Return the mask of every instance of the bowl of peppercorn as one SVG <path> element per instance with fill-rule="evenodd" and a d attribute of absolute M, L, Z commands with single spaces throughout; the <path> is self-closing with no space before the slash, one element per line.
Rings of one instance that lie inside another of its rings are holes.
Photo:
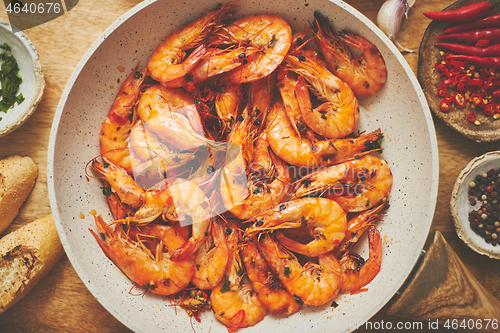
<path fill-rule="evenodd" d="M 468 164 L 461 172 L 454 186 L 450 204 L 452 214 L 458 236 L 468 245 L 474 250 L 479 253 L 493 258 L 500 259 L 500 151 L 492 151 L 471 160 Z"/>

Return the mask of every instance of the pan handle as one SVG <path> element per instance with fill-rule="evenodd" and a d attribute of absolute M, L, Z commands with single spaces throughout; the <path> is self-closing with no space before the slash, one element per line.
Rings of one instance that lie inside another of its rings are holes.
<path fill-rule="evenodd" d="M 420 263 L 416 265 L 416 270 L 397 298 L 388 310 L 388 314 L 405 318 L 432 323 L 438 322 L 441 326 L 465 332 L 500 332 L 500 301 L 484 288 L 469 271 L 449 245 L 440 232 L 436 231 L 433 241 L 428 251 L 421 256 Z"/>

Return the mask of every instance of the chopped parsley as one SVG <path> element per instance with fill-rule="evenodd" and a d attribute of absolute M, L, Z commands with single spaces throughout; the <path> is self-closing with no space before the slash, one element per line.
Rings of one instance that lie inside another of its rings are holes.
<path fill-rule="evenodd" d="M 301 306 L 305 304 L 304 303 L 301 298 L 297 295 L 294 294 L 293 297 L 297 304 Z"/>
<path fill-rule="evenodd" d="M 101 187 L 102 191 L 105 196 L 110 196 L 112 192 L 111 189 L 111 187 Z"/>
<path fill-rule="evenodd" d="M 0 49 L 6 51 L 0 54 L 0 59 L 2 62 L 0 66 L 0 82 L 1 86 L 0 93 L 0 110 L 6 113 L 9 109 L 13 108 L 15 103 L 19 104 L 23 102 L 24 100 L 22 93 L 17 94 L 22 80 L 21 76 L 19 74 L 19 67 L 16 59 L 10 54 L 11 48 L 7 43 L 0 44 Z"/>
<path fill-rule="evenodd" d="M 221 288 L 220 287 L 220 292 L 223 293 L 230 291 L 230 281 L 228 280 L 227 279 Z"/>

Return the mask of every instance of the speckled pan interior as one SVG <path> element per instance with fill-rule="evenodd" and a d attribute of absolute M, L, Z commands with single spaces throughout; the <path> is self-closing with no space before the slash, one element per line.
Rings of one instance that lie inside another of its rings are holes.
<path fill-rule="evenodd" d="M 105 308 L 131 329 L 138 332 L 186 332 L 192 330 L 190 320 L 182 310 L 173 308 L 167 299 L 150 295 L 136 297 L 129 294 L 132 284 L 104 255 L 90 233 L 88 228 L 96 229 L 90 211 L 95 210 L 109 221 L 111 216 L 98 181 L 85 175 L 85 165 L 99 154 L 99 130 L 121 82 L 139 61 L 145 65 L 152 51 L 164 36 L 215 8 L 216 1 L 168 1 L 145 1 L 118 20 L 96 41 L 77 67 L 69 81 L 60 101 L 51 132 L 48 162 L 48 181 L 51 205 L 60 237 L 71 262 L 84 283 Z M 384 221 L 378 225 L 383 238 L 382 268 L 379 274 L 368 286 L 368 291 L 353 295 L 342 295 L 335 300 L 339 307 L 305 308 L 298 313 L 287 318 L 268 316 L 254 327 L 246 328 L 241 332 L 276 332 L 280 330 L 317 332 L 348 331 L 367 320 L 386 304 L 401 286 L 411 271 L 421 251 L 429 231 L 435 207 L 438 183 L 438 156 L 436 138 L 431 115 L 422 91 L 411 69 L 397 50 L 372 22 L 348 5 L 340 1 L 313 0 L 292 2 L 284 0 L 240 1 L 237 17 L 249 14 L 268 13 L 279 14 L 291 24 L 294 32 L 302 31 L 313 18 L 314 11 L 319 11 L 328 16 L 337 29 L 348 29 L 358 33 L 374 43 L 382 53 L 388 68 L 388 79 L 386 85 L 376 96 L 359 100 L 362 111 L 359 129 L 369 131 L 381 128 L 385 136 L 382 156 L 388 161 L 394 176 L 394 183 L 390 198 L 390 207 Z M 201 323 L 192 322 L 196 332 L 227 332 L 209 311 L 201 315 Z M 366 241 L 361 244 L 361 255 L 367 256 Z M 119 70 L 120 65 L 127 69 L 123 72 Z"/>

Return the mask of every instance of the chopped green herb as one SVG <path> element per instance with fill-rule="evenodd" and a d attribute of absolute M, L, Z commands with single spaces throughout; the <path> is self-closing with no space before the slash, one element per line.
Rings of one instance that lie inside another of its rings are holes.
<path fill-rule="evenodd" d="M 4 43 L 0 45 L 0 49 L 6 50 L 7 51 L 11 51 L 11 47 L 6 43 Z"/>
<path fill-rule="evenodd" d="M 111 189 L 111 187 L 101 187 L 102 191 L 105 196 L 110 196 L 112 192 Z"/>
<path fill-rule="evenodd" d="M 1 86 L 0 93 L 0 111 L 6 112 L 13 107 L 15 103 L 20 104 L 25 100 L 22 93 L 17 94 L 21 83 L 22 83 L 22 78 L 19 74 L 19 67 L 17 61 L 14 56 L 6 53 L 11 51 L 10 45 L 3 43 L 0 48 L 6 52 L 0 54 L 0 59 L 2 62 L 0 66 L 0 82 Z"/>
<path fill-rule="evenodd" d="M 230 291 L 230 281 L 228 280 L 227 279 L 221 288 L 220 287 L 220 292 L 223 293 Z"/>
<path fill-rule="evenodd" d="M 297 304 L 302 306 L 304 303 L 300 297 L 294 294 L 293 297 Z"/>

